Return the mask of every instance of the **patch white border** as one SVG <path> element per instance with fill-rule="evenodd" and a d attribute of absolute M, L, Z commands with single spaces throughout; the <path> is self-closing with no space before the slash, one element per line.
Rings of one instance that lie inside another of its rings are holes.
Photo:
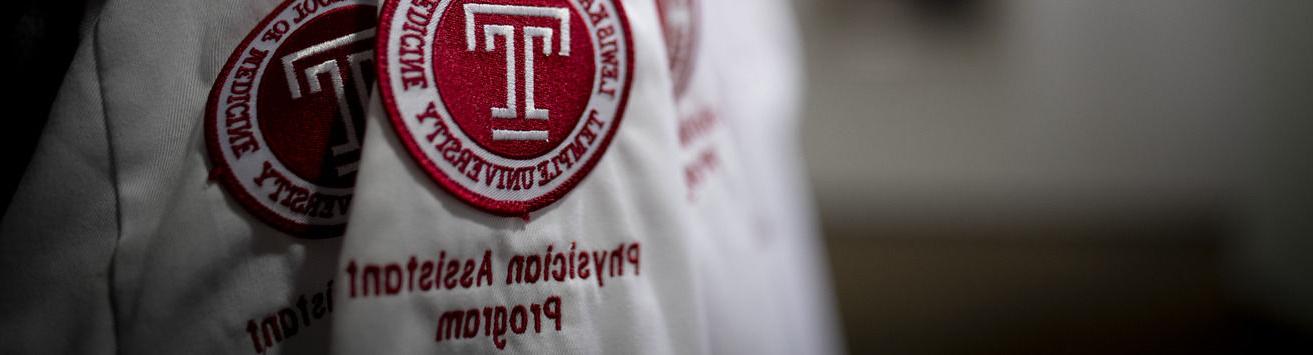
<path fill-rule="evenodd" d="M 265 220 L 286 232 L 301 235 L 340 235 L 342 231 L 327 233 L 304 230 L 319 228 L 343 229 L 348 217 L 346 212 L 326 218 L 293 212 L 290 207 L 268 199 L 267 195 L 277 192 L 277 184 L 267 183 L 263 186 L 257 186 L 253 180 L 263 172 L 263 162 L 270 162 L 273 168 L 295 186 L 306 188 L 311 192 L 350 200 L 354 189 L 319 186 L 303 179 L 291 171 L 279 161 L 267 143 L 259 123 L 259 92 L 265 72 L 278 59 L 274 55 L 282 44 L 304 25 L 323 15 L 338 9 L 354 6 L 375 7 L 375 2 L 370 0 L 344 0 L 320 8 L 314 14 L 298 23 L 294 20 L 298 14 L 294 5 L 298 1 L 287 1 L 274 10 L 275 16 L 266 17 L 243 41 L 234 51 L 217 79 L 221 84 L 213 87 L 211 97 L 206 107 L 206 128 L 210 146 L 210 157 L 222 157 L 222 162 L 224 173 L 230 175 L 225 183 L 229 189 L 246 196 L 235 196 L 249 209 L 255 209 L 249 204 L 256 204 L 264 210 L 251 212 L 265 219 L 264 213 L 271 213 L 281 220 Z M 267 51 L 267 55 L 258 65 L 253 77 L 248 99 L 250 130 L 260 149 L 237 157 L 233 152 L 225 122 L 228 98 L 232 96 L 231 88 L 237 81 L 238 69 L 253 49 Z M 287 26 L 282 36 L 272 40 L 265 40 L 263 36 L 268 30 L 281 25 Z"/>
<path fill-rule="evenodd" d="M 448 9 L 453 0 L 442 0 L 435 8 L 425 29 L 421 52 L 425 85 L 407 90 L 401 72 L 401 41 L 405 16 L 416 5 L 409 1 L 389 0 L 384 6 L 384 14 L 380 24 L 380 37 L 377 62 L 380 66 L 379 83 L 390 116 L 412 153 L 432 175 L 435 168 L 447 181 L 437 180 L 449 190 L 455 184 L 465 191 L 492 201 L 479 201 L 458 191 L 451 191 L 471 204 L 494 213 L 511 215 L 527 213 L 549 204 L 570 189 L 589 171 L 604 152 L 621 119 L 632 81 L 633 59 L 632 37 L 622 7 L 614 0 L 597 0 L 593 5 L 609 13 L 606 19 L 597 23 L 592 22 L 578 0 L 568 0 L 576 15 L 583 19 L 594 53 L 594 77 L 590 99 L 578 121 L 569 134 L 550 151 L 529 159 L 515 159 L 503 157 L 485 149 L 468 137 L 459 127 L 446 108 L 438 88 L 434 70 L 433 45 L 439 25 L 447 15 L 461 11 Z M 592 142 L 589 149 L 568 169 L 563 169 L 560 175 L 545 185 L 539 185 L 536 178 L 532 188 L 518 190 L 498 189 L 495 185 L 471 180 L 456 167 L 448 163 L 427 136 L 436 130 L 437 125 L 431 121 L 426 125 L 416 118 L 427 109 L 430 103 L 434 105 L 449 134 L 460 142 L 463 149 L 468 149 L 485 161 L 514 169 L 533 167 L 558 155 L 578 136 L 588 122 L 590 113 L 595 111 L 603 126 L 596 130 L 599 141 Z M 598 92 L 602 82 L 603 60 L 601 44 L 596 36 L 598 28 L 609 25 L 616 30 L 617 77 L 614 98 Z"/>

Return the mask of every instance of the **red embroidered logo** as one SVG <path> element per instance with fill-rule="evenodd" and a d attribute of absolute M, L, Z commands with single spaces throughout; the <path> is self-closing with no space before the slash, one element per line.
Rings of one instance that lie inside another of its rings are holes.
<path fill-rule="evenodd" d="M 658 0 L 656 3 L 666 47 L 667 57 L 671 76 L 673 91 L 676 97 L 682 96 L 691 80 L 691 75 L 697 48 L 698 27 L 700 12 L 697 0 Z"/>
<path fill-rule="evenodd" d="M 620 122 L 629 93 L 633 57 L 628 23 L 620 3 L 612 0 L 486 0 L 410 1 L 388 0 L 382 12 L 378 55 L 381 94 L 394 126 L 410 152 L 436 182 L 457 197 L 485 211 L 503 215 L 523 215 L 554 202 L 578 184 L 603 155 Z"/>
<path fill-rule="evenodd" d="M 369 0 L 318 1 L 314 0 L 289 0 L 274 10 L 235 49 L 213 85 L 206 110 L 207 143 L 214 176 L 251 213 L 279 230 L 302 237 L 317 238 L 338 236 L 343 233 L 354 186 L 363 129 L 364 108 L 373 80 L 374 41 L 377 9 Z"/>

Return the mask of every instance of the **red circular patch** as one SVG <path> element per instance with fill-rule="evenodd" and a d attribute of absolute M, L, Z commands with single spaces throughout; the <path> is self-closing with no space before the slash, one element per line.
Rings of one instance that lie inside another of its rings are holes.
<path fill-rule="evenodd" d="M 355 174 L 337 174 L 336 166 L 359 161 L 359 149 L 335 152 L 332 148 L 352 140 L 358 141 L 364 128 L 364 120 L 352 119 L 354 137 L 347 137 L 348 130 L 343 128 L 342 111 L 335 93 L 322 87 L 315 93 L 304 78 L 295 82 L 305 94 L 298 98 L 292 98 L 285 70 L 266 70 L 262 78 L 258 110 L 261 128 L 266 137 L 279 137 L 266 140 L 274 154 L 294 173 L 317 185 L 336 187 L 352 187 Z M 325 13 L 291 34 L 274 54 L 273 58 L 282 58 L 316 45 L 332 41 L 350 33 L 349 29 L 374 29 L 377 16 L 373 8 L 353 7 L 339 9 Z M 372 40 L 360 40 L 329 48 L 305 60 L 344 58 L 355 53 L 372 52 L 374 44 Z M 359 96 L 342 100 L 351 116 L 358 118 L 364 117 L 364 105 L 368 98 Z M 355 79 L 355 70 L 347 60 L 337 60 L 332 67 L 344 79 Z M 358 74 L 365 83 L 373 83 L 375 72 L 371 65 L 362 68 Z M 345 95 L 368 95 L 368 87 L 358 88 L 351 84 Z M 330 75 L 322 72 L 320 76 Z M 330 76 L 329 81 L 336 80 Z"/>
<path fill-rule="evenodd" d="M 507 107 L 506 85 L 490 85 L 507 80 L 506 51 L 467 51 L 465 41 L 443 41 L 435 43 L 434 71 L 439 92 L 463 94 L 443 96 L 443 101 L 456 123 L 476 144 L 496 154 L 511 158 L 525 158 L 540 155 L 559 144 L 576 124 L 588 102 L 593 81 L 594 64 L 593 50 L 586 31 L 572 31 L 569 56 L 542 55 L 544 47 L 538 36 L 533 43 L 526 43 L 522 35 L 514 39 L 515 53 L 524 58 L 533 58 L 534 72 L 534 105 L 547 107 L 549 120 L 531 119 L 489 119 L 491 107 Z M 523 28 L 554 28 L 556 19 L 534 16 L 516 16 L 501 14 L 478 15 L 488 21 Z M 492 129 L 543 130 L 548 132 L 547 140 L 493 140 Z M 463 37 L 465 29 L 462 19 L 457 16 L 444 16 L 438 26 L 438 37 L 447 38 Z M 528 89 L 522 75 L 514 86 L 516 116 L 526 115 Z M 584 28 L 583 19 L 570 11 L 570 28 Z M 450 6 L 455 7 L 480 1 L 454 0 Z M 523 56 L 529 44 L 534 45 L 534 57 Z M 550 54 L 560 54 L 558 48 L 551 48 Z M 538 1 L 540 6 L 551 1 Z M 516 72 L 525 70 L 517 65 Z"/>
<path fill-rule="evenodd" d="M 390 0 L 383 7 L 378 47 L 380 90 L 393 124 L 412 155 L 441 186 L 463 200 L 483 210 L 504 215 L 522 215 L 552 203 L 574 187 L 601 158 L 620 123 L 632 78 L 633 58 L 629 28 L 622 6 L 614 0 L 458 0 L 430 3 Z"/>
<path fill-rule="evenodd" d="M 343 233 L 360 155 L 360 143 L 364 127 L 364 107 L 373 81 L 374 39 L 377 9 L 366 0 L 348 0 L 320 6 L 316 1 L 288 1 L 272 11 L 234 51 L 213 85 L 206 111 L 207 144 L 215 175 L 229 192 L 252 214 L 284 232 L 303 237 L 331 237 Z"/>

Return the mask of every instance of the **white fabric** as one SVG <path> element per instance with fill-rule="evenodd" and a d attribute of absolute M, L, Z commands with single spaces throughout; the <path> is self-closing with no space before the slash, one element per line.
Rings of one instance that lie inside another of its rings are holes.
<path fill-rule="evenodd" d="M 281 233 L 251 216 L 215 182 L 210 181 L 202 121 L 208 92 L 229 54 L 279 1 L 177 1 L 117 0 L 93 14 L 32 163 L 0 229 L 0 313 L 0 353 L 111 353 L 421 353 L 444 352 L 725 354 L 730 353 L 830 353 L 838 351 L 827 282 L 794 140 L 798 68 L 787 1 L 705 1 L 701 45 L 688 95 L 674 98 L 656 10 L 652 1 L 625 1 L 635 49 L 634 78 L 626 114 L 610 148 L 587 178 L 562 199 L 524 219 L 492 216 L 456 200 L 426 176 L 402 146 L 373 95 L 356 190 L 346 236 L 322 240 L 299 239 Z M 490 250 L 493 286 L 407 293 L 350 298 L 347 264 L 406 262 L 411 256 L 479 258 Z M 506 285 L 508 257 L 543 252 L 549 243 L 559 252 L 573 243 L 582 251 L 640 244 L 640 273 L 605 279 L 602 287 L 593 279 Z M 502 351 L 488 337 L 434 341 L 441 312 L 487 306 L 542 303 L 550 295 L 559 296 L 562 329 L 508 336 Z M 269 347 L 256 347 L 246 327 L 288 308 L 297 314 L 300 297 L 325 296 L 332 280 L 332 315 L 299 323 L 297 331 Z M 706 107 L 716 112 L 720 123 L 700 142 L 681 147 L 677 134 L 680 119 Z M 716 150 L 719 164 L 691 192 L 684 171 L 694 155 L 706 149 Z"/>
<path fill-rule="evenodd" d="M 116 195 L 96 71 L 97 63 L 88 40 L 78 48 L 38 146 L 0 227 L 0 309 L 0 353 L 65 353 L 106 354 L 114 352 L 114 320 L 110 300 L 109 267 L 117 236 Z"/>

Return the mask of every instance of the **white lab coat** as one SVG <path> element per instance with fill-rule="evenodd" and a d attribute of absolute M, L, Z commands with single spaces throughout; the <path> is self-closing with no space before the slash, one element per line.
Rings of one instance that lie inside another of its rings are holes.
<path fill-rule="evenodd" d="M 652 1 L 625 1 L 635 53 L 633 85 L 624 119 L 610 147 L 590 175 L 560 200 L 523 219 L 486 214 L 454 198 L 423 173 L 389 126 L 376 92 L 371 100 L 356 188 L 345 236 L 326 239 L 302 239 L 284 234 L 253 217 L 211 178 L 202 122 L 208 93 L 230 52 L 279 1 L 110 1 L 93 9 L 39 145 L 0 229 L 0 316 L 0 353 L 424 353 L 457 351 L 535 353 L 780 353 L 831 353 L 839 351 L 827 277 L 795 140 L 800 74 L 788 2 L 710 1 L 700 5 L 698 48 L 687 92 L 674 95 L 656 7 Z M 492 285 L 401 293 L 376 297 L 352 297 L 347 265 L 406 263 L 410 257 L 479 259 L 490 251 Z M 549 244 L 558 253 L 571 246 L 594 251 L 638 244 L 638 258 L 622 276 L 594 279 L 506 284 L 512 256 L 544 253 Z M 483 307 L 541 304 L 555 296 L 560 331 L 551 318 L 540 332 L 507 333 L 502 349 L 481 328 L 474 338 L 434 340 L 441 313 Z M 683 144 L 679 138 L 680 122 L 701 112 L 714 112 L 714 124 Z M 272 317 L 295 325 L 280 324 L 281 340 L 266 343 L 260 323 Z M 697 180 L 691 182 L 688 170 L 700 161 Z"/>

